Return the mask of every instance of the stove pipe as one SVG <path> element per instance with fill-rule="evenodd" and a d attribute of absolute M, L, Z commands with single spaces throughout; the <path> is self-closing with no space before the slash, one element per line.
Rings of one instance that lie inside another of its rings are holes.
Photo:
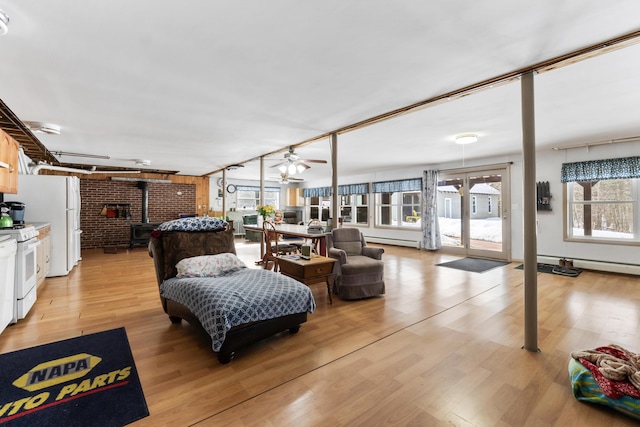
<path fill-rule="evenodd" d="M 148 183 L 144 181 L 137 181 L 137 187 L 142 190 L 142 217 L 141 222 L 147 224 L 145 223 L 149 223 L 148 212 Z"/>

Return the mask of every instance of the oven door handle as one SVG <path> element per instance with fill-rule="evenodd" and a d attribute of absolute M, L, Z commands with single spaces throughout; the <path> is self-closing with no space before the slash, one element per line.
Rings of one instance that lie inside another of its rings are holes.
<path fill-rule="evenodd" d="M 35 248 L 41 244 L 40 240 L 36 240 L 36 241 L 27 245 L 26 249 L 29 250 L 35 249 Z"/>

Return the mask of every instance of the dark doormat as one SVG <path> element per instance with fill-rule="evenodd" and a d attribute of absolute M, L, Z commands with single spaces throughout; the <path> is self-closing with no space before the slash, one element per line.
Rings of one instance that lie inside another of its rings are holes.
<path fill-rule="evenodd" d="M 497 267 L 504 266 L 509 264 L 509 262 L 491 260 L 476 258 L 469 257 L 457 260 L 438 264 L 435 265 L 442 266 L 471 272 L 482 273 Z"/>
<path fill-rule="evenodd" d="M 103 332 L 91 334 L 0 355 L 0 425 L 15 426 L 122 426 L 150 415 L 147 407 L 124 327 Z"/>
<path fill-rule="evenodd" d="M 570 277 L 575 277 L 580 274 L 581 270 L 577 269 L 572 269 L 564 267 L 561 267 L 557 265 L 553 265 L 538 263 L 537 266 L 537 271 L 543 273 L 564 275 Z M 524 265 L 522 264 L 514 268 L 519 269 L 524 269 Z"/>

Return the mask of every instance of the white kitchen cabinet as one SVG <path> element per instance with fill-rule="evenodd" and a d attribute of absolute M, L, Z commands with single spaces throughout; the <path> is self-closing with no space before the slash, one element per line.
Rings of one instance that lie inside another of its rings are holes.
<path fill-rule="evenodd" d="M 50 271 L 51 249 L 51 239 L 50 235 L 51 227 L 47 225 L 37 229 L 39 232 L 38 238 L 40 242 L 36 249 L 36 264 L 37 268 L 36 279 L 37 286 L 40 286 Z"/>

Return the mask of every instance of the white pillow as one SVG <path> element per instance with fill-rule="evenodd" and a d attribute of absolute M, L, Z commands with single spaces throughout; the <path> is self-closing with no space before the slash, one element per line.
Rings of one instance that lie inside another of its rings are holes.
<path fill-rule="evenodd" d="M 176 266 L 177 272 L 176 278 L 199 277 L 217 277 L 226 275 L 247 267 L 235 254 L 229 253 L 221 253 L 223 254 L 199 256 L 182 259 Z"/>

